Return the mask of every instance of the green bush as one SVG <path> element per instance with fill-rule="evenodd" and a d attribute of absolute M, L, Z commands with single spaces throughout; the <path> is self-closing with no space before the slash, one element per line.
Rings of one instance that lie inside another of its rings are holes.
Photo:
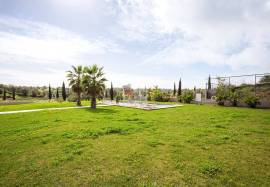
<path fill-rule="evenodd" d="M 218 104 L 219 105 L 224 105 L 225 101 L 228 99 L 229 95 L 227 86 L 224 84 L 224 80 L 220 79 L 219 80 L 219 81 L 216 93 L 216 101 Z"/>
<path fill-rule="evenodd" d="M 164 102 L 169 102 L 170 100 L 170 94 L 166 93 L 162 93 L 162 97 L 161 101 Z"/>
<path fill-rule="evenodd" d="M 260 98 L 254 95 L 252 95 L 248 94 L 250 95 L 246 95 L 244 99 L 244 101 L 249 107 L 254 108 L 259 104 L 260 104 Z"/>
<path fill-rule="evenodd" d="M 238 103 L 240 99 L 240 92 L 236 90 L 233 88 L 230 92 L 228 98 L 228 99 L 233 106 L 237 106 Z"/>
<path fill-rule="evenodd" d="M 181 97 L 181 100 L 185 103 L 192 103 L 190 102 L 194 99 L 194 95 L 193 91 L 187 90 L 188 91 L 184 91 Z"/>
<path fill-rule="evenodd" d="M 178 96 L 177 97 L 178 102 L 182 102 L 182 95 L 180 95 Z"/>
<path fill-rule="evenodd" d="M 155 88 L 154 86 L 154 88 L 150 90 L 150 94 L 148 95 L 150 95 L 150 99 L 156 101 L 161 101 L 162 99 L 162 93 L 160 89 L 156 86 Z"/>
<path fill-rule="evenodd" d="M 157 86 L 152 89 L 149 89 L 148 93 L 149 92 L 147 99 L 147 100 L 151 100 L 161 102 L 168 102 L 170 99 L 170 94 L 162 92 Z"/>
<path fill-rule="evenodd" d="M 77 99 L 76 95 L 72 94 L 70 94 L 67 99 L 69 102 L 76 102 L 77 100 Z"/>
<path fill-rule="evenodd" d="M 123 98 L 122 94 L 117 94 L 115 98 L 116 98 L 116 103 L 119 103 L 120 100 L 123 100 Z"/>

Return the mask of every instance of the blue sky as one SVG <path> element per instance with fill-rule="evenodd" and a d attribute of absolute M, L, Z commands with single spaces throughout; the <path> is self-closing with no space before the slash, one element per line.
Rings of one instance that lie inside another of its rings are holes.
<path fill-rule="evenodd" d="M 270 0 L 155 0 L 38 0 L 0 0 L 0 82 L 5 84 L 28 85 L 48 85 L 59 86 L 65 78 L 65 71 L 69 70 L 71 65 L 90 65 L 95 63 L 104 67 L 107 79 L 113 82 L 115 86 L 121 86 L 130 83 L 134 87 L 150 87 L 156 85 L 165 88 L 172 88 L 175 82 L 182 78 L 184 87 L 204 87 L 208 75 L 217 76 L 270 72 Z"/>

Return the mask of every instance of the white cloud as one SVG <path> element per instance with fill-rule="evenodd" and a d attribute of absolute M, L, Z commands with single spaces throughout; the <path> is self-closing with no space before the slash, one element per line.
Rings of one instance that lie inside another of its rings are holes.
<path fill-rule="evenodd" d="M 100 55 L 111 52 L 117 52 L 121 51 L 118 46 L 109 40 L 103 39 L 95 40 L 97 39 L 86 39 L 81 36 L 76 34 L 54 26 L 44 23 L 27 21 L 25 20 L 20 20 L 8 17 L 3 17 L 5 18 L 0 18 L 0 27 L 2 31 L 0 31 L 0 51 L 1 57 L 13 57 L 24 58 L 24 60 L 35 60 L 36 63 L 56 63 L 63 62 L 69 64 L 79 63 L 83 60 L 81 56 L 88 55 Z M 5 62 L 1 58 L 0 61 Z"/>
<path fill-rule="evenodd" d="M 107 0 L 103 1 L 95 0 L 70 0 L 66 1 L 62 0 L 56 1 L 50 0 L 44 3 L 46 11 L 40 14 L 34 11 L 33 15 L 26 13 L 22 9 L 18 8 L 25 17 L 31 17 L 35 20 L 47 20 L 49 24 L 41 22 L 13 18 L 0 15 L 0 74 L 10 74 L 14 79 L 13 83 L 27 72 L 23 64 L 34 66 L 41 71 L 40 79 L 46 80 L 46 76 L 54 77 L 53 79 L 62 80 L 65 71 L 70 65 L 94 63 L 98 63 L 105 66 L 105 70 L 109 72 L 107 77 L 120 86 L 129 82 L 136 86 L 142 86 L 146 83 L 150 86 L 157 84 L 166 87 L 172 86 L 168 76 L 172 79 L 187 70 L 193 71 L 193 64 L 203 62 L 202 69 L 206 63 L 214 68 L 204 69 L 206 76 L 210 73 L 222 73 L 224 67 L 231 73 L 250 73 L 262 71 L 267 71 L 270 67 L 270 0 L 145 0 Z M 195 78 L 203 79 L 189 72 L 185 72 L 194 86 L 196 82 Z M 16 73 L 12 73 L 13 65 L 17 64 Z M 35 9 L 29 2 L 28 10 Z M 63 27 L 52 26 L 52 24 L 62 24 Z M 15 4 L 10 11 L 10 16 L 15 9 Z M 33 73 L 33 83 L 38 75 Z M 30 74 L 24 77 L 31 79 Z M 75 33 L 64 29 L 72 29 Z M 163 74 L 164 68 L 168 71 Z M 55 67 L 57 72 L 52 71 Z M 51 72 L 47 76 L 46 72 Z M 249 72 L 245 72 L 248 68 Z M 202 72 L 201 76 L 205 76 Z"/>
<path fill-rule="evenodd" d="M 85 7 L 94 7 L 97 2 L 96 0 L 50 0 L 50 3 L 57 6 L 62 7 L 78 8 Z"/>
<path fill-rule="evenodd" d="M 48 72 L 37 71 L 29 73 L 27 73 L 24 71 L 17 69 L 19 70 L 12 68 L 14 69 L 1 69 L 0 75 L 6 79 L 1 83 L 8 84 L 18 85 L 31 86 L 41 86 L 50 84 L 51 86 L 56 87 L 61 86 L 63 80 L 67 84 L 65 76 L 66 76 L 66 72 L 62 71 L 51 70 L 52 72 L 48 74 Z"/>
<path fill-rule="evenodd" d="M 162 0 L 158 1 L 152 0 L 136 0 L 124 1 L 118 0 L 119 6 L 122 11 L 120 15 L 120 21 L 125 30 L 126 35 L 130 39 L 140 41 L 156 40 L 155 36 L 164 34 L 182 32 L 184 38 L 176 38 L 174 42 L 169 45 L 165 46 L 163 50 L 157 52 L 147 58 L 144 63 L 165 65 L 171 64 L 183 66 L 199 62 L 204 62 L 213 65 L 227 65 L 234 69 L 240 68 L 244 66 L 257 66 L 262 69 L 270 67 L 270 51 L 269 47 L 270 39 L 270 17 L 269 0 L 239 0 L 241 1 L 227 0 L 214 1 L 208 0 Z M 237 50 L 239 47 L 244 49 Z M 229 50 L 231 54 L 226 53 Z"/>
<path fill-rule="evenodd" d="M 95 57 L 104 55 L 121 53 L 122 51 L 116 43 L 106 38 L 90 39 L 55 26 L 50 25 L 45 23 L 13 18 L 12 17 L 0 16 L 0 76 L 5 78 L 1 81 L 8 84 L 8 83 L 25 85 L 46 85 L 50 82 L 54 86 L 59 85 L 65 78 L 65 74 L 70 65 L 96 63 Z"/>

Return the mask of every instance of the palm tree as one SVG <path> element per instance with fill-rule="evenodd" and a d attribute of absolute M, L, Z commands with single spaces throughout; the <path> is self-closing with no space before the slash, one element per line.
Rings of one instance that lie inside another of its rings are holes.
<path fill-rule="evenodd" d="M 71 86 L 71 89 L 75 92 L 77 93 L 77 106 L 81 106 L 81 99 L 82 85 L 83 69 L 84 68 L 80 65 L 76 66 L 78 67 L 72 66 L 72 70 L 66 72 L 68 73 L 67 76 L 69 82 L 69 86 Z"/>
<path fill-rule="evenodd" d="M 87 67 L 84 68 L 84 72 L 83 83 L 84 88 L 87 93 L 91 98 L 91 108 L 95 109 L 96 107 L 96 98 L 102 98 L 104 90 L 105 90 L 105 86 L 104 82 L 107 81 L 105 77 L 104 76 L 103 67 L 98 67 L 95 63 L 94 65 Z"/>

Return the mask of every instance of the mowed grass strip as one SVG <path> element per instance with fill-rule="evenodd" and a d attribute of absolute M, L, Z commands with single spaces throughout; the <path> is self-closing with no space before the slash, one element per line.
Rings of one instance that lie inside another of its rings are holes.
<path fill-rule="evenodd" d="M 96 110 L 86 109 L 74 109 L 58 111 L 42 111 L 42 112 L 1 115 L 0 126 L 0 186 L 99 186 L 194 186 L 198 185 L 207 186 L 270 186 L 270 110 L 223 107 L 203 105 L 186 105 L 182 107 L 151 111 L 118 107 L 101 107 Z"/>
<path fill-rule="evenodd" d="M 76 105 L 76 103 L 74 102 L 70 102 L 66 101 L 64 102 L 50 101 L 52 102 L 46 101 L 35 101 L 34 103 L 26 104 L 21 104 L 15 105 L 17 104 L 11 105 L 5 105 L 0 103 L 0 112 L 12 111 L 25 110 L 39 109 L 48 108 L 53 108 L 70 107 L 75 107 Z M 90 106 L 90 102 L 88 101 L 82 101 L 82 105 L 85 106 Z"/>

